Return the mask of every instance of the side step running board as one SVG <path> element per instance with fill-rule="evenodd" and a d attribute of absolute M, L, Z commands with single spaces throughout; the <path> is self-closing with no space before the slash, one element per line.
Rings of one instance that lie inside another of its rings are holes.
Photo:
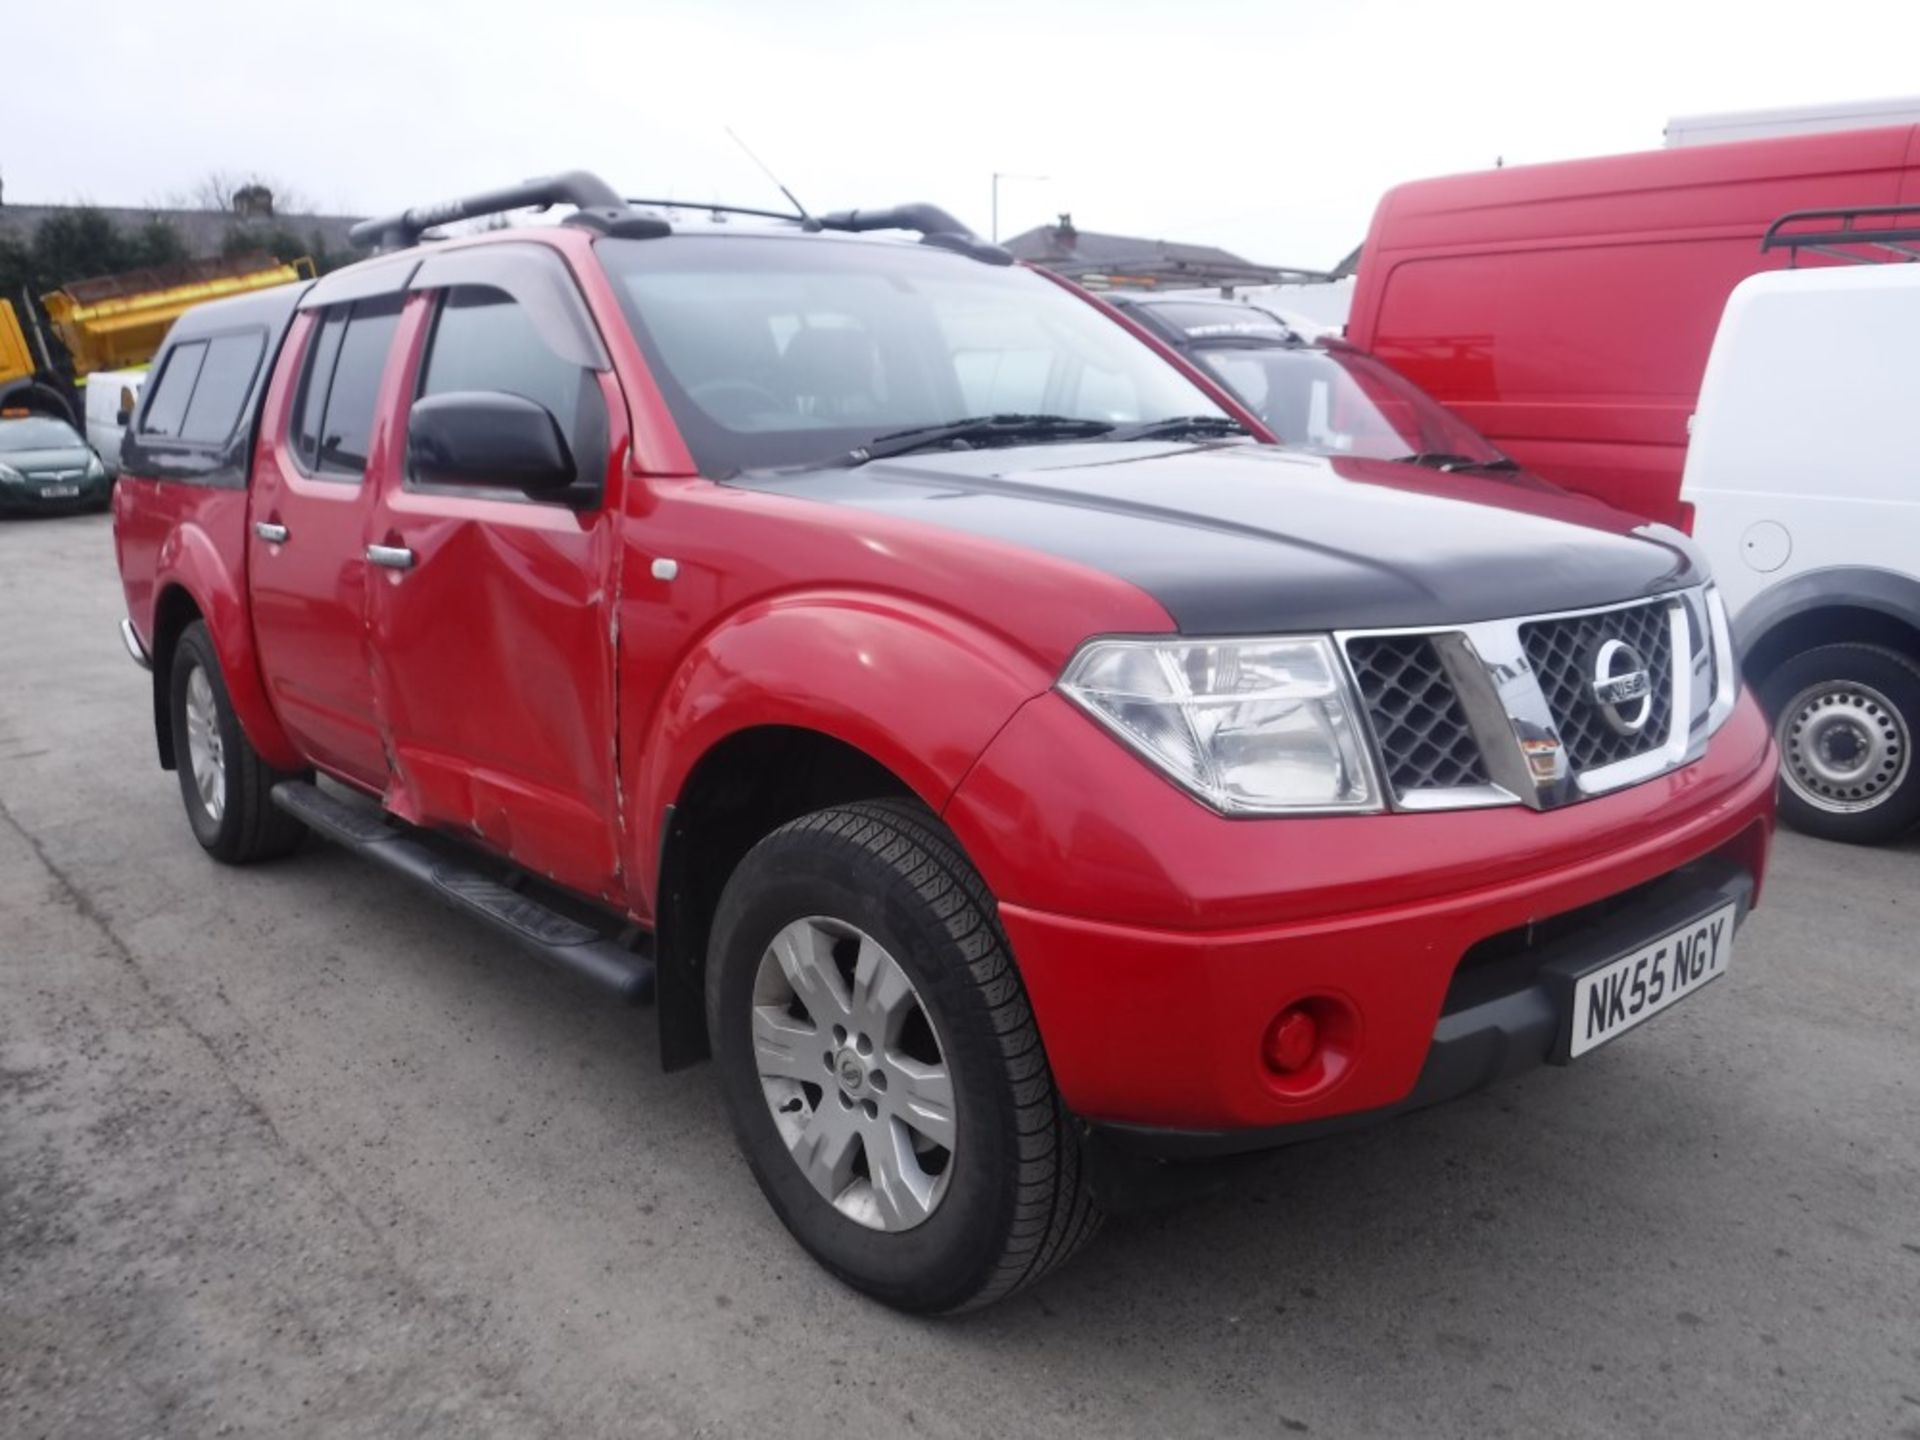
<path fill-rule="evenodd" d="M 653 998 L 655 969 L 652 957 L 511 888 L 455 856 L 433 847 L 420 832 L 412 831 L 370 805 L 340 798 L 306 781 L 282 781 L 271 789 L 272 802 L 318 833 L 426 887 L 445 902 L 492 925 L 544 959 L 615 993 L 629 1003 L 644 1004 Z"/>

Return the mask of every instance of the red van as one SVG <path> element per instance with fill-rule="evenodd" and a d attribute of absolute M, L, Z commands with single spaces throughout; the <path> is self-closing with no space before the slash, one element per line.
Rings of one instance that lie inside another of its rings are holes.
<path fill-rule="evenodd" d="M 1769 225 L 1788 212 L 1920 203 L 1920 126 L 1907 125 L 1663 150 L 1422 180 L 1394 188 L 1381 199 L 1362 252 L 1347 336 L 1440 400 L 1531 471 L 1634 512 L 1667 521 L 1680 520 L 1679 487 L 1688 430 L 1712 339 L 1728 294 L 1743 277 L 1790 263 L 1785 252 L 1763 253 L 1759 244 Z M 1799 263 L 1840 263 L 1802 248 Z"/>

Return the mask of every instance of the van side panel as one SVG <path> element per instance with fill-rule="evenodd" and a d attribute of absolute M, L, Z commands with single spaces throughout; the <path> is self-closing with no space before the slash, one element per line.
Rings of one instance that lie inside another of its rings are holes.
<path fill-rule="evenodd" d="M 1806 572 L 1855 568 L 1920 578 L 1920 474 L 1914 462 L 1914 417 L 1920 413 L 1920 266 L 1872 265 L 1749 278 L 1731 296 L 1705 376 L 1683 490 L 1697 510 L 1696 537 L 1707 550 L 1730 608 L 1739 614 L 1763 592 Z"/>
<path fill-rule="evenodd" d="M 1888 128 L 1644 153 L 1443 178 L 1398 187 L 1382 200 L 1363 251 L 1348 337 L 1423 387 L 1541 476 L 1657 519 L 1674 521 L 1688 429 L 1721 308 L 1734 285 L 1751 273 L 1785 267 L 1785 255 L 1760 253 L 1758 242 L 1768 224 L 1788 210 L 1888 203 L 1920 195 L 1920 126 Z"/>

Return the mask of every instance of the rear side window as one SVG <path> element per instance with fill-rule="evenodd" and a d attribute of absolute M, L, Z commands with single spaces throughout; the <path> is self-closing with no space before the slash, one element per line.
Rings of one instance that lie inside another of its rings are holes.
<path fill-rule="evenodd" d="M 347 310 L 343 308 L 325 315 L 309 344 L 303 366 L 293 428 L 293 448 L 303 469 L 309 472 L 317 470 L 320 430 L 340 344 L 347 322 Z"/>
<path fill-rule="evenodd" d="M 401 298 L 394 295 L 328 312 L 307 353 L 293 427 L 293 448 L 304 469 L 327 478 L 358 480 L 365 471 L 379 385 L 400 315 Z"/>
<path fill-rule="evenodd" d="M 208 341 L 197 341 L 175 347 L 168 356 L 140 424 L 140 434 L 161 437 L 178 437 L 208 350 Z"/>
<path fill-rule="evenodd" d="M 257 371 L 264 346 L 264 333 L 256 331 L 216 337 L 207 343 L 202 364 L 178 434 L 185 440 L 213 444 L 227 440 L 234 432 Z"/>

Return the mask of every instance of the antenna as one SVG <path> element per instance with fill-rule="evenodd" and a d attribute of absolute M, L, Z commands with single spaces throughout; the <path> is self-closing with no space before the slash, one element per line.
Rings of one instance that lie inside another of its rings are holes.
<path fill-rule="evenodd" d="M 723 126 L 724 131 L 793 206 L 802 221 L 808 228 L 817 229 L 817 223 L 793 193 L 730 126 Z"/>

